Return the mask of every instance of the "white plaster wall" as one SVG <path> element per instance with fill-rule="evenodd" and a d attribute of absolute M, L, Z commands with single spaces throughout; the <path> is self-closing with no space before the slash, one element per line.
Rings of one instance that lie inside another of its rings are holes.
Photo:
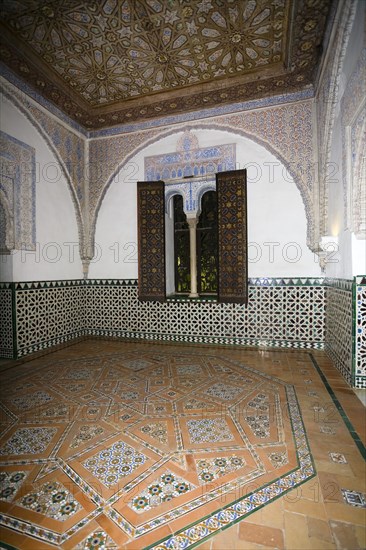
<path fill-rule="evenodd" d="M 334 236 L 338 236 L 338 253 L 326 267 L 326 275 L 330 277 L 351 278 L 356 275 L 366 274 L 366 241 L 356 239 L 346 226 L 345 213 L 345 202 L 342 171 L 342 159 L 343 151 L 341 117 L 341 101 L 350 77 L 354 71 L 362 49 L 365 45 L 365 26 L 366 2 L 361 1 L 357 3 L 357 10 L 343 63 L 340 79 L 340 83 L 337 103 L 335 107 L 335 119 L 332 139 L 330 165 L 329 181 L 328 216 L 328 234 Z"/>
<path fill-rule="evenodd" d="M 18 111 L 6 98 L 2 97 L 0 104 L 1 110 L 1 130 L 35 148 L 36 172 L 36 251 L 15 251 L 12 255 L 7 257 L 5 264 L 0 263 L 1 280 L 8 280 L 11 276 L 13 281 L 50 280 L 82 278 L 82 266 L 78 249 L 79 238 L 75 213 L 70 191 L 65 178 L 62 174 L 56 158 L 43 138 L 23 114 Z"/>
<path fill-rule="evenodd" d="M 271 277 L 288 276 L 320 276 L 320 270 L 317 259 L 306 245 L 307 224 L 304 205 L 299 190 L 281 162 L 262 146 L 237 134 L 219 130 L 197 129 L 191 131 L 197 136 L 201 147 L 232 143 L 237 143 L 237 168 L 248 168 L 248 205 L 249 277 L 267 276 Z M 109 188 L 101 205 L 97 221 L 95 238 L 99 257 L 91 266 L 89 272 L 89 278 L 137 278 L 137 221 L 136 182 L 144 179 L 144 157 L 175 151 L 182 131 L 162 138 L 139 152 L 127 165 L 123 167 Z"/>

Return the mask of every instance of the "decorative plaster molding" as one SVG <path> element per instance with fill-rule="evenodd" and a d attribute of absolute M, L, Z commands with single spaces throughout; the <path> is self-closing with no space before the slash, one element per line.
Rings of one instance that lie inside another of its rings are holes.
<path fill-rule="evenodd" d="M 365 93 L 366 71 L 366 48 L 364 48 L 345 89 L 341 103 L 342 151 L 343 151 L 342 162 L 343 185 L 346 227 L 354 233 L 356 237 L 362 239 L 366 239 L 366 182 L 365 178 L 366 168 L 365 162 L 366 156 L 366 106 Z"/>
<path fill-rule="evenodd" d="M 82 211 L 75 184 L 72 178 L 72 172 L 74 167 L 71 161 L 65 162 L 60 150 L 65 154 L 69 151 L 73 151 L 73 144 L 65 143 L 65 138 L 67 130 L 63 125 L 59 124 L 52 118 L 42 112 L 33 105 L 31 103 L 25 95 L 20 93 L 14 86 L 0 83 L 0 92 L 30 123 L 45 142 L 48 148 L 56 158 L 59 164 L 66 181 L 71 194 L 72 201 L 74 205 L 79 237 L 79 247 L 81 259 L 83 258 L 86 240 L 85 237 Z M 54 129 L 53 140 L 50 136 L 53 128 Z M 57 134 L 61 143 L 57 143 L 57 138 Z M 70 135 L 75 135 L 70 132 Z"/>
<path fill-rule="evenodd" d="M 264 147 L 282 162 L 300 191 L 305 207 L 308 225 L 307 241 L 309 247 L 314 251 L 317 245 L 314 236 L 314 207 L 313 202 L 315 174 L 313 139 L 313 107 L 311 101 L 297 103 L 225 116 L 172 128 L 160 129 L 90 141 L 90 193 L 89 197 L 90 235 L 90 246 L 94 241 L 96 222 L 100 206 L 107 191 L 113 180 L 123 167 L 127 167 L 135 155 L 152 144 L 173 134 L 188 130 L 213 129 L 233 133 L 252 140 Z M 137 166 L 132 165 L 128 181 L 132 184 L 145 176 L 137 174 Z"/>
<path fill-rule="evenodd" d="M 328 211 L 329 177 L 328 170 L 330 166 L 331 149 L 333 130 L 339 98 L 340 80 L 344 59 L 352 28 L 357 6 L 357 2 L 350 0 L 343 0 L 339 5 L 328 46 L 328 49 L 324 57 L 323 71 L 320 77 L 316 97 L 319 165 L 319 235 L 325 235 L 328 231 Z"/>
<path fill-rule="evenodd" d="M 5 221 L 5 248 L 9 251 L 14 249 L 35 250 L 36 235 L 35 216 L 36 201 L 35 178 L 35 149 L 27 144 L 0 130 L 0 199 L 4 213 Z"/>

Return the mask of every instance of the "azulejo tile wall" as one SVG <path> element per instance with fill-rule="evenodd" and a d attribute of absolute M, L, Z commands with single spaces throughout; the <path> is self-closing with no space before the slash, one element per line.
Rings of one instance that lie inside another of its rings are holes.
<path fill-rule="evenodd" d="M 349 384 L 366 387 L 365 347 L 366 335 L 365 323 L 366 277 L 360 277 L 353 281 L 317 278 L 249 279 L 249 298 L 247 306 L 236 304 L 221 304 L 212 299 L 171 298 L 164 302 L 140 302 L 137 298 L 137 280 L 78 280 L 20 283 L 3 283 L 0 287 L 0 297 L 2 322 L 1 337 L 1 356 L 10 357 L 20 357 L 81 336 L 97 336 L 197 343 L 277 347 L 282 348 L 325 349 Z M 15 346 L 13 342 L 13 323 L 16 327 Z"/>
<path fill-rule="evenodd" d="M 13 292 L 12 287 L 12 283 L 0 283 L 0 357 L 5 358 L 12 358 L 14 355 L 14 351 L 13 347 L 14 343 L 13 338 L 13 317 L 12 298 Z"/>
<path fill-rule="evenodd" d="M 218 344 L 261 345 L 294 348 L 322 348 L 324 340 L 324 289 L 320 279 L 290 279 L 286 280 L 262 279 L 250 279 L 248 306 L 233 304 L 222 304 L 210 299 L 195 300 L 172 298 L 163 303 L 155 302 L 140 302 L 137 297 L 137 281 L 130 281 L 129 284 L 110 281 L 103 285 L 88 280 L 87 291 L 86 330 L 88 335 L 103 336 L 113 336 L 159 340 Z"/>
<path fill-rule="evenodd" d="M 16 344 L 17 356 L 21 357 L 25 355 L 66 341 L 84 335 L 84 312 L 85 308 L 83 287 L 78 279 L 69 281 L 27 282 L 14 282 L 15 304 L 15 310 L 13 316 L 16 328 Z"/>
<path fill-rule="evenodd" d="M 353 352 L 352 339 L 352 316 L 353 312 L 352 303 L 352 292 L 353 282 L 350 280 L 329 280 L 326 292 L 326 305 L 327 309 L 326 322 L 326 342 L 325 347 L 334 364 L 351 386 L 352 383 L 352 356 Z"/>
<path fill-rule="evenodd" d="M 322 349 L 324 340 L 324 289 L 321 279 L 263 279 L 249 280 L 249 303 L 247 307 L 236 304 L 221 304 L 211 299 L 191 300 L 187 299 L 170 299 L 163 303 L 155 302 L 141 302 L 137 299 L 137 280 L 80 280 L 14 283 L 11 288 L 3 290 L 3 301 L 8 290 L 8 302 L 12 291 L 15 305 L 12 317 L 16 327 L 16 356 L 20 357 L 66 341 L 73 338 L 86 335 L 219 344 L 260 345 L 294 348 Z M 4 336 L 3 346 L 10 349 L 10 345 Z M 4 321 L 7 326 L 11 325 L 10 318 Z"/>
<path fill-rule="evenodd" d="M 341 279 L 326 279 L 326 313 L 325 336 L 325 349 L 335 365 L 350 385 L 359 388 L 366 388 L 366 357 L 365 353 L 366 347 L 366 276 L 356 276 L 353 281 Z"/>
<path fill-rule="evenodd" d="M 366 276 L 357 276 L 354 291 L 355 294 L 354 299 L 354 305 L 355 321 L 354 328 L 355 332 L 354 336 L 355 344 L 355 380 L 354 385 L 359 388 L 366 388 Z"/>

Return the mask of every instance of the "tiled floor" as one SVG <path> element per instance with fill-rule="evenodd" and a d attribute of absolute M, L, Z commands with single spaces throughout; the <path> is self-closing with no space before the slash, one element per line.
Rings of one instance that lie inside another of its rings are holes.
<path fill-rule="evenodd" d="M 317 549 L 362 549 L 366 547 L 365 456 L 365 408 L 322 352 L 238 349 L 89 340 L 14 366 L 10 362 L 1 366 L 2 401 L 0 431 L 0 506 L 1 542 L 19 549 L 156 548 L 248 549 L 255 548 Z"/>

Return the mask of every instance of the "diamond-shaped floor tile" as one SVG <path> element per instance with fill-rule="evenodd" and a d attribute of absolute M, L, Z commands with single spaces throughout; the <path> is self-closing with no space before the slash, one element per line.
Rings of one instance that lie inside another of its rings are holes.
<path fill-rule="evenodd" d="M 78 501 L 74 499 L 72 494 L 59 482 L 44 483 L 38 492 L 34 491 L 27 494 L 15 502 L 20 506 L 32 510 L 53 519 L 60 521 L 64 521 L 73 515 L 82 508 Z"/>

